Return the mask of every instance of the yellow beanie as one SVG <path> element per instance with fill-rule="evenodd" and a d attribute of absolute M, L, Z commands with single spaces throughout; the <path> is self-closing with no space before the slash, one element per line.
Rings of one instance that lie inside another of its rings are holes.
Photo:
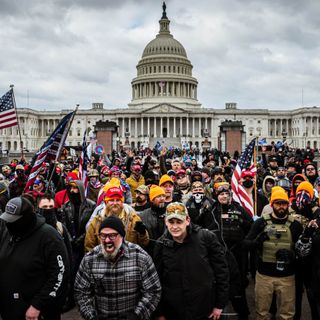
<path fill-rule="evenodd" d="M 103 188 L 103 190 L 106 194 L 108 190 L 112 187 L 120 187 L 120 180 L 116 178 L 113 178 L 105 184 Z"/>
<path fill-rule="evenodd" d="M 280 186 L 280 189 L 273 190 L 274 189 L 273 187 L 271 197 L 270 204 L 271 205 L 273 205 L 273 202 L 278 200 L 285 201 L 289 203 L 289 200 L 287 192 L 282 188 Z"/>
<path fill-rule="evenodd" d="M 152 185 L 150 188 L 150 192 L 149 195 L 150 201 L 154 201 L 152 200 L 158 196 L 163 195 L 165 195 L 165 191 L 160 187 L 156 185 Z"/>
<path fill-rule="evenodd" d="M 171 182 L 173 185 L 174 183 L 172 179 L 169 175 L 165 174 L 161 177 L 161 178 L 159 182 L 159 186 L 160 186 L 165 183 L 167 182 Z"/>
<path fill-rule="evenodd" d="M 308 195 L 309 193 L 311 199 L 313 199 L 314 195 L 314 191 L 313 187 L 311 183 L 307 181 L 302 181 L 304 182 L 301 182 L 298 186 L 296 190 L 296 194 L 297 194 L 301 191 L 303 190 L 307 192 L 308 192 Z"/>

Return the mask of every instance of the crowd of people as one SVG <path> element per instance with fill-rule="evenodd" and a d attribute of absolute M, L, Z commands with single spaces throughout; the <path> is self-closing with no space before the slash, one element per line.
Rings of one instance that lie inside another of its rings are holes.
<path fill-rule="evenodd" d="M 136 150 L 99 156 L 93 155 L 87 165 L 87 179 L 79 179 L 79 160 L 69 157 L 57 163 L 44 163 L 30 188 L 26 188 L 32 166 L 24 161 L 14 161 L 1 167 L 0 182 L 0 314 L 3 320 L 37 319 L 61 320 L 61 314 L 77 306 L 84 320 L 113 319 L 203 320 L 208 319 L 220 319 L 226 306 L 231 304 L 238 319 L 249 319 L 250 312 L 254 319 L 306 319 L 301 310 L 302 298 L 305 291 L 313 320 L 320 319 L 320 215 L 319 204 L 320 178 L 313 151 L 284 147 L 270 152 L 263 146 L 255 164 L 256 170 L 244 167 L 238 182 L 254 206 L 254 215 L 233 199 L 232 176 L 241 155 L 209 150 L 200 155 L 190 150 L 172 149 Z M 246 298 L 249 281 L 255 282 L 255 310 L 249 305 Z"/>

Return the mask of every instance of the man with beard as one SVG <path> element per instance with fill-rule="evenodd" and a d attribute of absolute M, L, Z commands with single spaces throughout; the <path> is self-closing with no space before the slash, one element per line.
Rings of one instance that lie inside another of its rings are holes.
<path fill-rule="evenodd" d="M 318 176 L 317 167 L 315 163 L 311 162 L 310 162 L 308 163 L 307 163 L 304 169 L 304 172 L 306 177 L 310 183 L 314 186 L 315 186 L 315 183 Z"/>
<path fill-rule="evenodd" d="M 106 192 L 104 200 L 106 206 L 97 213 L 87 227 L 87 232 L 85 238 L 85 251 L 89 252 L 96 246 L 99 244 L 99 237 L 98 239 L 100 225 L 105 218 L 109 216 L 114 215 L 120 218 L 125 226 L 126 236 L 126 240 L 130 242 L 136 243 L 142 247 L 146 247 L 149 241 L 149 236 L 145 226 L 141 221 L 140 216 L 135 212 L 131 206 L 124 206 L 124 197 L 122 191 L 119 187 L 111 185 Z"/>
<path fill-rule="evenodd" d="M 98 236 L 99 234 L 100 245 L 96 246 L 92 251 L 83 258 L 75 282 L 75 300 L 79 307 L 81 316 L 86 320 L 100 319 L 121 320 L 127 320 L 150 319 L 152 313 L 155 309 L 160 299 L 161 292 L 161 288 L 158 276 L 154 265 L 150 256 L 137 245 L 124 240 L 126 235 L 125 228 L 121 220 L 115 216 L 109 216 L 100 224 Z"/>
<path fill-rule="evenodd" d="M 5 211 L 0 217 L 1 220 L 5 221 L 8 232 L 2 232 L 0 246 L 0 316 L 5 320 L 19 320 L 23 319 L 30 320 L 38 319 L 51 320 L 59 320 L 63 303 L 65 299 L 67 290 L 69 267 L 66 249 L 62 239 L 56 231 L 52 227 L 45 223 L 44 218 L 37 216 L 31 203 L 25 197 L 17 197 L 12 199 L 7 203 Z"/>
<path fill-rule="evenodd" d="M 149 197 L 149 188 L 145 185 L 140 185 L 136 190 L 136 201 L 132 206 L 135 210 L 136 212 L 140 212 L 146 209 L 150 208 Z"/>
<path fill-rule="evenodd" d="M 265 214 L 259 219 L 255 221 L 249 233 L 244 241 L 244 246 L 250 249 L 256 248 L 258 252 L 255 292 L 256 310 L 256 319 L 259 320 L 269 319 L 269 312 L 274 292 L 277 297 L 277 308 L 280 319 L 293 319 L 295 312 L 295 254 L 294 247 L 303 229 L 300 223 L 294 220 L 289 214 L 289 201 L 288 196 L 284 189 L 278 189 L 272 193 L 270 203 L 272 207 L 272 214 Z"/>
<path fill-rule="evenodd" d="M 23 192 L 27 182 L 27 178 L 25 174 L 25 171 L 23 165 L 20 164 L 16 166 L 15 176 L 14 180 L 11 181 L 9 185 L 9 189 L 10 197 L 12 198 L 20 196 Z"/>
<path fill-rule="evenodd" d="M 165 209 L 165 191 L 160 187 L 155 185 L 150 188 L 150 192 L 149 196 L 150 200 L 150 208 L 143 211 L 140 214 L 141 219 L 148 231 L 150 239 L 153 240 L 157 240 L 163 233 L 165 229 L 164 219 Z M 150 241 L 147 247 L 146 246 L 146 250 L 152 257 L 155 242 L 154 241 Z"/>

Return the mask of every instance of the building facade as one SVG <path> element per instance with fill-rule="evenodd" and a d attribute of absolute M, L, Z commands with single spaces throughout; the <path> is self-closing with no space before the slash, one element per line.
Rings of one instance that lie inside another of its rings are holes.
<path fill-rule="evenodd" d="M 91 109 L 78 110 L 68 135 L 67 142 L 69 146 L 81 146 L 84 130 L 88 134 L 94 130 L 95 124 L 99 121 L 114 121 L 118 127 L 117 133 L 113 137 L 112 148 L 123 146 L 135 148 L 141 146 L 153 147 L 157 141 L 168 146 L 181 147 L 187 143 L 191 146 L 202 147 L 204 139 L 207 146 L 219 148 L 224 151 L 226 147 L 224 132 L 221 128 L 221 124 L 227 121 L 234 121 L 243 125 L 241 148 L 254 137 L 266 138 L 267 142 L 285 140 L 293 147 L 304 147 L 319 148 L 320 128 L 320 107 L 305 107 L 292 110 L 285 110 L 281 111 L 265 109 L 238 109 L 236 103 L 226 103 L 225 109 L 204 108 L 199 101 L 197 95 L 198 81 L 192 74 L 193 67 L 182 44 L 174 38 L 170 31 L 170 21 L 167 16 L 164 4 L 162 16 L 159 22 L 160 28 L 159 32 L 153 40 L 148 43 L 137 66 L 137 75 L 132 81 L 132 99 L 127 108 L 109 109 L 103 109 L 103 103 L 93 103 Z M 18 108 L 18 115 L 21 128 L 23 147 L 31 151 L 37 150 L 54 130 L 61 118 L 72 110 L 50 111 L 46 112 L 25 108 Z M 0 146 L 2 150 L 19 151 L 20 147 L 17 127 L 0 130 Z"/>

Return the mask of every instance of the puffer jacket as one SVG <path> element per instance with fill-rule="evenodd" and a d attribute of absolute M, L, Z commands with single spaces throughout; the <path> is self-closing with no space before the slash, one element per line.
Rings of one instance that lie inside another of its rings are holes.
<path fill-rule="evenodd" d="M 224 250 L 217 238 L 212 232 L 195 225 L 188 226 L 188 233 L 187 237 L 183 243 L 178 243 L 174 241 L 168 231 L 161 237 L 155 247 L 154 260 L 160 279 L 162 286 L 162 299 L 156 314 L 159 316 L 163 316 L 168 320 L 193 320 L 206 319 L 214 308 L 223 309 L 228 302 L 229 288 L 229 272 Z"/>
<path fill-rule="evenodd" d="M 124 206 L 124 208 L 118 217 L 121 219 L 124 224 L 126 232 L 126 236 L 125 239 L 130 242 L 138 244 L 142 247 L 146 247 L 149 242 L 149 236 L 147 230 L 144 235 L 141 235 L 136 231 L 134 229 L 136 222 L 141 220 L 140 216 L 136 213 L 132 207 L 128 206 Z M 84 247 L 86 252 L 90 251 L 96 246 L 100 244 L 98 236 L 99 234 L 99 229 L 102 222 L 106 217 L 105 214 L 105 210 L 103 209 L 93 218 L 87 229 L 87 232 L 85 238 L 85 242 Z"/>
<path fill-rule="evenodd" d="M 130 176 L 130 177 L 126 179 L 127 184 L 130 186 L 132 197 L 132 202 L 135 202 L 136 194 L 136 190 L 140 185 L 144 185 L 145 184 L 145 180 L 143 176 L 140 177 L 138 181 L 135 179 L 133 175 Z"/>

